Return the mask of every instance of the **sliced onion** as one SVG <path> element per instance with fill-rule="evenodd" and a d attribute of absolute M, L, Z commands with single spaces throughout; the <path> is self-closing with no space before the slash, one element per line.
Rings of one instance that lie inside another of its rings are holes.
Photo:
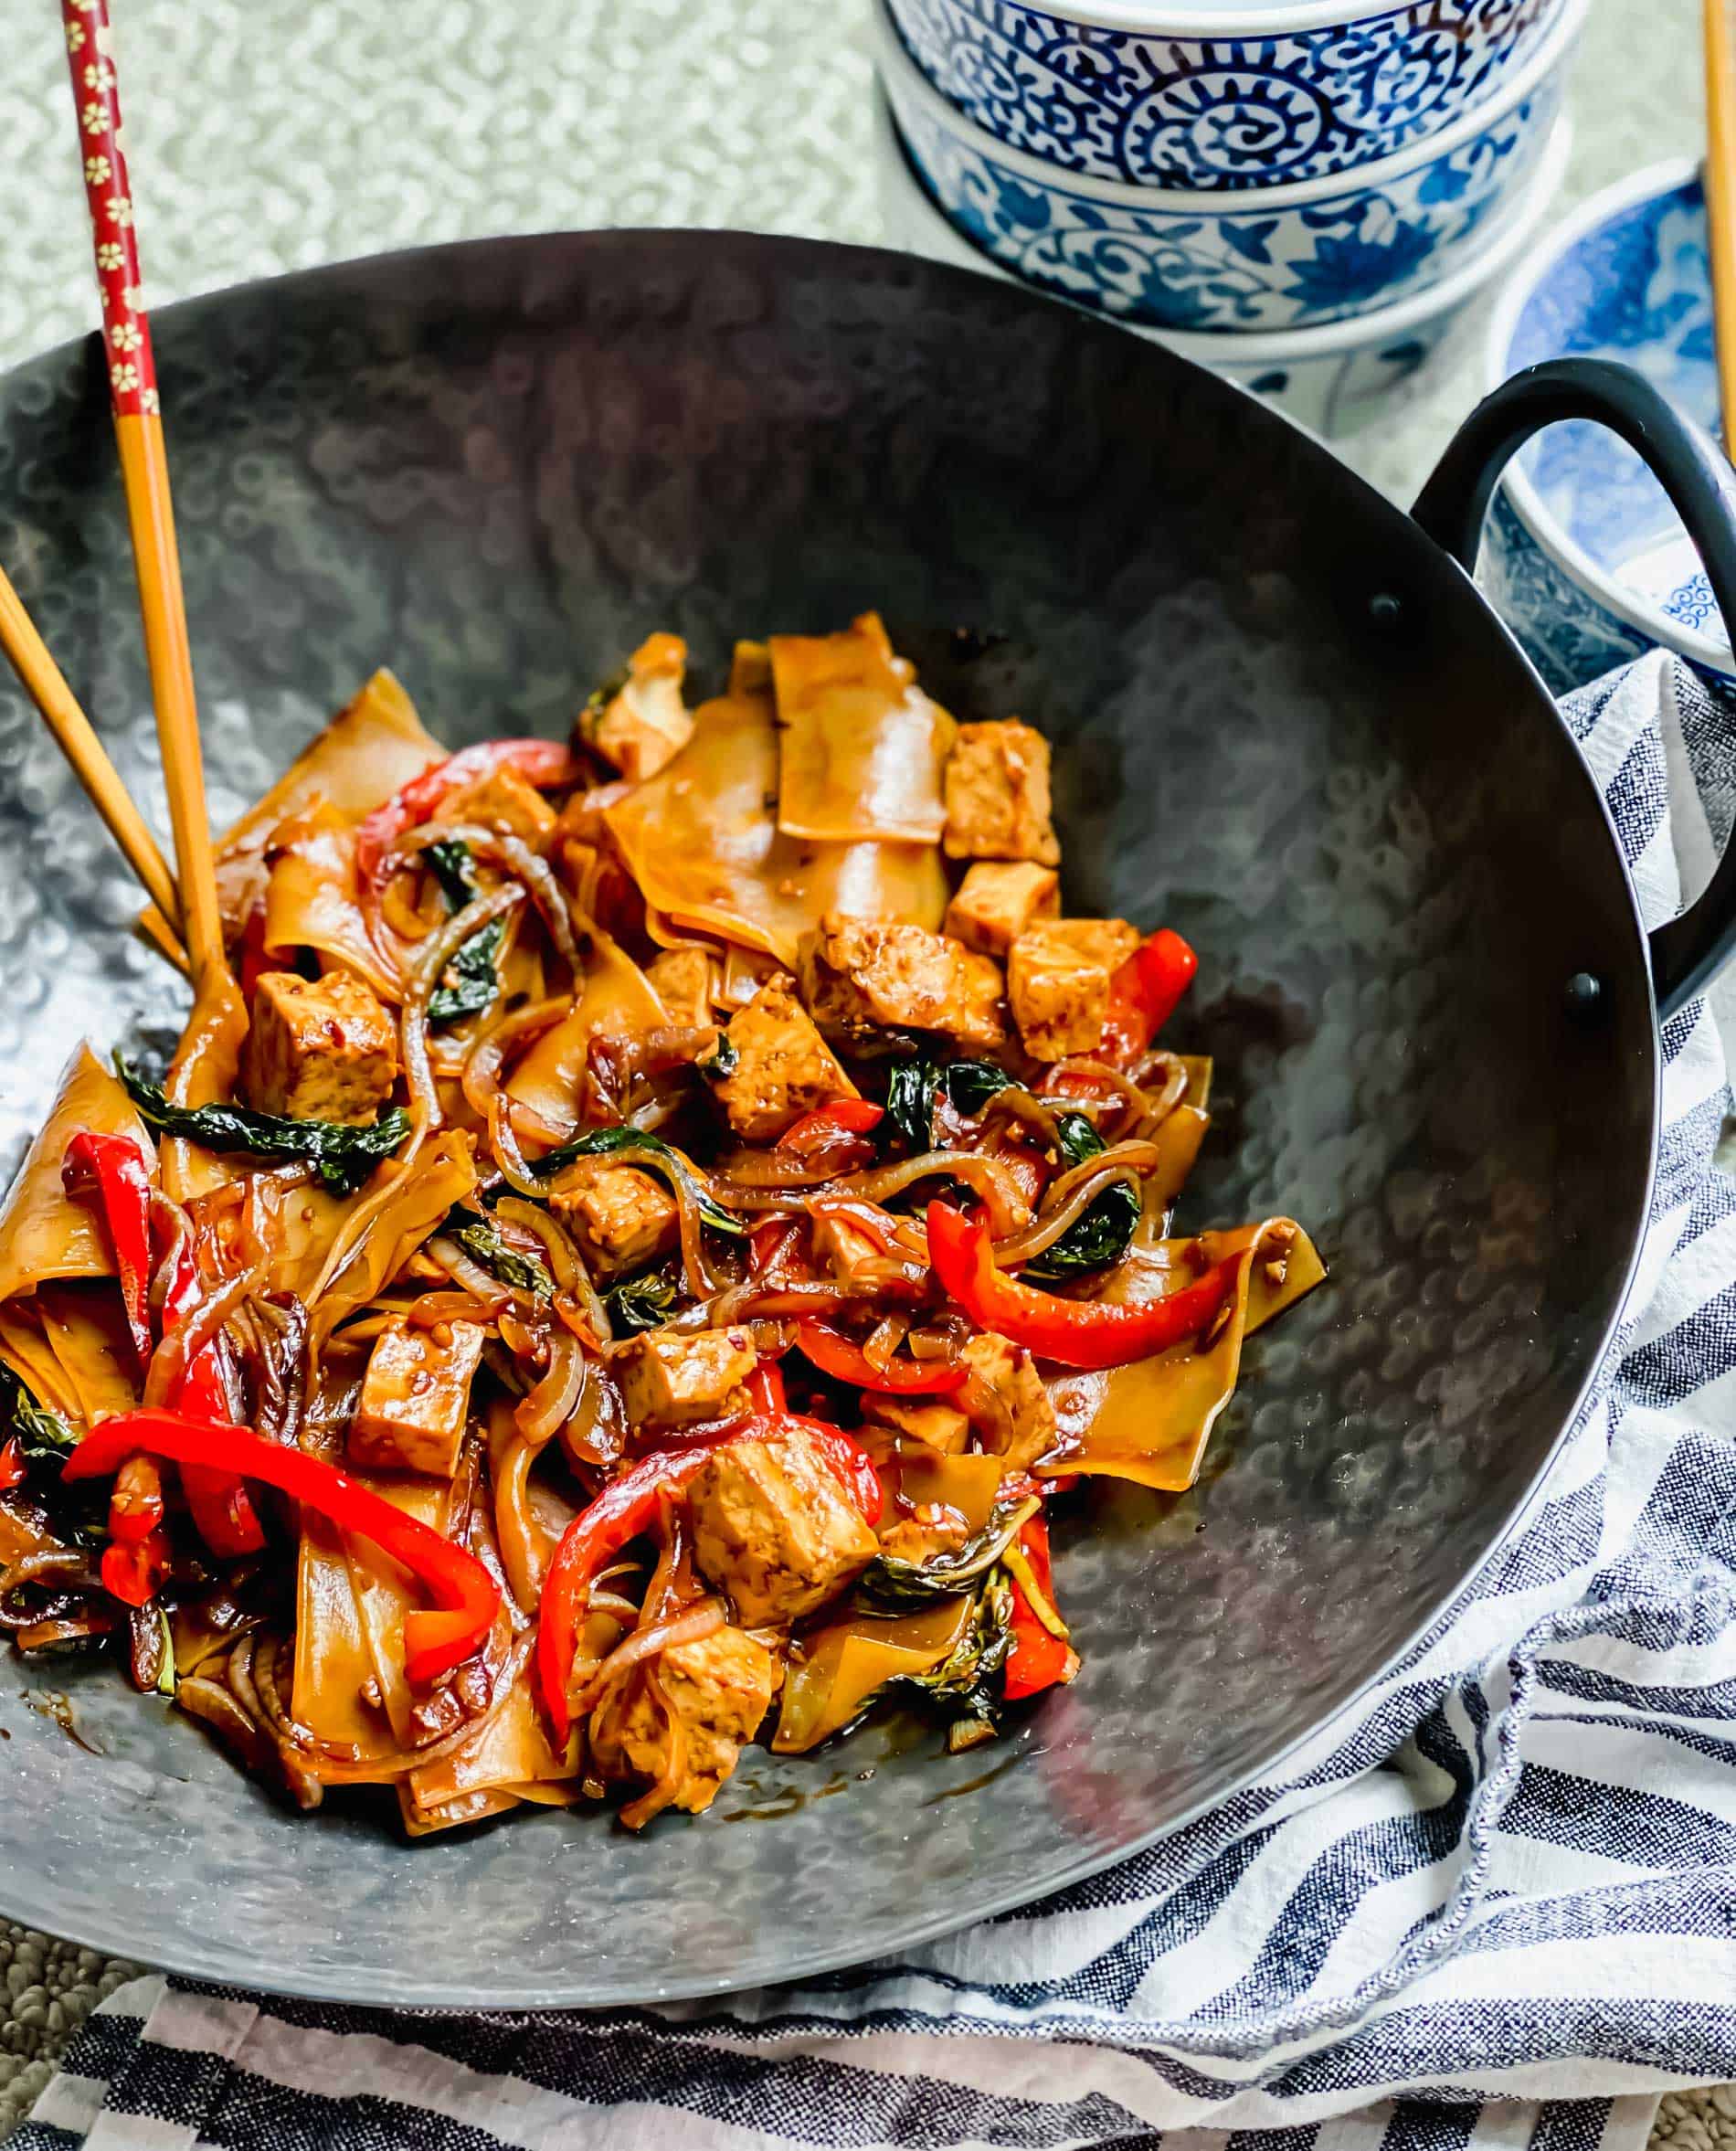
<path fill-rule="evenodd" d="M 461 1079 L 463 1095 L 479 1119 L 486 1122 L 501 1085 L 501 1076 L 509 1055 L 564 1019 L 574 1004 L 571 994 L 539 1001 L 503 1016 L 476 1040 L 467 1055 Z"/>
<path fill-rule="evenodd" d="M 405 1321 L 415 1327 L 429 1327 L 440 1320 L 460 1319 L 475 1320 L 479 1311 L 493 1317 L 515 1301 L 521 1304 L 534 1300 L 535 1296 L 520 1288 L 507 1286 L 482 1268 L 456 1243 L 438 1234 L 425 1243 L 422 1250 L 464 1289 L 461 1294 L 436 1291 L 425 1293 L 405 1311 Z"/>
<path fill-rule="evenodd" d="M 669 1734 L 669 1750 L 664 1769 L 651 1787 L 639 1798 L 622 1807 L 619 1817 L 624 1827 L 635 1829 L 644 1827 L 675 1799 L 686 1771 L 688 1743 L 684 1725 L 669 1702 L 653 1667 L 647 1669 L 647 1683 L 653 1699 L 663 1714 Z"/>
<path fill-rule="evenodd" d="M 400 1020 L 401 1053 L 412 1102 L 419 1125 L 431 1131 L 440 1128 L 441 1111 L 428 1051 L 428 1009 L 447 965 L 462 947 L 492 921 L 523 904 L 525 890 L 510 883 L 481 895 L 457 913 L 416 952 Z"/>
<path fill-rule="evenodd" d="M 517 1224 L 539 1240 L 558 1289 L 573 1296 L 599 1346 L 612 1341 L 612 1330 L 609 1316 L 590 1277 L 588 1268 L 575 1241 L 561 1223 L 532 1200 L 503 1196 L 494 1205 L 496 1216 Z"/>
<path fill-rule="evenodd" d="M 471 823 L 425 823 L 401 836 L 393 847 L 387 864 L 414 854 L 439 842 L 463 842 L 482 856 L 496 860 L 529 892 L 563 960 L 567 964 L 577 986 L 584 978 L 584 966 L 574 938 L 566 896 L 549 864 L 519 838 L 508 832 Z"/>
<path fill-rule="evenodd" d="M 835 1192 L 882 1203 L 926 1177 L 947 1177 L 969 1185 L 987 1206 L 991 1233 L 997 1236 L 1018 1230 L 1030 1222 L 1031 1212 L 1011 1173 L 1002 1163 L 979 1153 L 937 1150 L 835 1181 Z"/>
<path fill-rule="evenodd" d="M 524 1440 L 534 1449 L 542 1447 L 577 1408 L 587 1378 L 587 1365 L 578 1339 L 564 1328 L 556 1327 L 550 1337 L 548 1369 L 514 1410 L 514 1421 Z"/>
<path fill-rule="evenodd" d="M 725 1610 L 722 1600 L 713 1595 L 683 1612 L 639 1628 L 617 1645 L 598 1665 L 571 1705 L 573 1716 L 582 1716 L 593 1711 L 609 1688 L 647 1658 L 672 1648 L 710 1636 L 725 1624 Z"/>
<path fill-rule="evenodd" d="M 151 1358 L 143 1393 L 143 1404 L 148 1408 L 166 1405 L 196 1354 L 215 1337 L 249 1295 L 259 1288 L 264 1280 L 264 1266 L 257 1266 L 220 1285 L 178 1319 L 165 1331 Z"/>

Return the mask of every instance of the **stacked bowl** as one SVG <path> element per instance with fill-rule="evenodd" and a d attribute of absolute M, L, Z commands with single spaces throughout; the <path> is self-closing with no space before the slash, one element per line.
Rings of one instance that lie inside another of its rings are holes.
<path fill-rule="evenodd" d="M 1431 357 L 1471 302 L 1522 249 L 1546 215 L 1567 158 L 1566 69 L 1590 0 L 1424 0 L 1382 11 L 1366 0 L 1208 0 L 1191 8 L 1146 0 L 872 0 L 883 97 L 883 184 L 894 234 L 917 251 L 956 253 L 1147 331 L 1264 392 L 1325 430 L 1344 430 L 1371 416 L 1385 390 Z"/>

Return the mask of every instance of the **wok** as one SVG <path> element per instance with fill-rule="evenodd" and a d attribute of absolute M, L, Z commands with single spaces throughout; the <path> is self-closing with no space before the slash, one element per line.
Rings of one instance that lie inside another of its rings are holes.
<path fill-rule="evenodd" d="M 891 1951 L 1082 1877 L 1234 1792 L 1366 1687 L 1466 1585 L 1540 1478 L 1593 1372 L 1628 1288 L 1654 1176 L 1658 1024 L 1720 960 L 1736 912 L 1731 858 L 1685 921 L 1647 941 L 1604 807 L 1544 688 L 1465 573 L 1498 464 L 1538 424 L 1602 415 L 1657 461 L 1735 618 L 1736 552 L 1705 453 L 1639 381 L 1593 364 L 1544 368 L 1500 391 L 1472 420 L 1409 518 L 1269 409 L 1161 349 L 1003 284 L 893 253 L 741 235 L 614 232 L 474 244 L 361 261 L 187 302 L 158 319 L 191 620 L 218 814 L 256 792 L 377 662 L 394 665 L 444 739 L 565 727 L 584 693 L 651 626 L 679 629 L 714 677 L 736 633 L 829 629 L 871 605 L 960 717 L 1021 714 L 1053 738 L 1071 903 L 1179 927 L 1203 954 L 1183 1044 L 1216 1054 L 1223 1114 L 1185 1213 L 1199 1225 L 1288 1211 L 1318 1236 L 1331 1281 L 1257 1340 L 1202 1488 L 1180 1500 L 1098 1490 L 1061 1538 L 1060 1585 L 1085 1669 L 995 1749 L 947 1759 L 932 1731 L 894 1723 L 805 1759 L 751 1751 L 711 1816 L 629 1837 L 603 1819 L 550 1813 L 409 1847 L 377 1808 L 291 1817 L 167 1709 L 127 1692 L 111 1669 L 9 1669 L 1 1697 L 0 1906 L 17 1920 L 213 1980 L 370 2003 L 511 2007 L 618 2002 L 747 1986 Z M 0 697 L 0 836 L 11 869 L 0 968 L 4 1139 L 16 1155 L 71 1044 L 164 1024 L 165 975 L 125 937 L 132 895 L 20 698 Z M 130 775 L 147 780 L 150 706 L 95 341 L 42 356 L 0 383 L 0 553 Z"/>

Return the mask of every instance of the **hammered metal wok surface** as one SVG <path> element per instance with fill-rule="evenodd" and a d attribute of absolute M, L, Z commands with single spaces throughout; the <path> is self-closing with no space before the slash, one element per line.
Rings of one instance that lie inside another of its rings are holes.
<path fill-rule="evenodd" d="M 1204 953 L 1182 1043 L 1217 1054 L 1223 1118 L 1186 1213 L 1199 1226 L 1287 1210 L 1308 1223 L 1333 1266 L 1330 1284 L 1255 1343 L 1203 1488 L 1180 1504 L 1096 1490 L 1061 1535 L 1060 1584 L 1085 1669 L 998 1751 L 946 1760 L 931 1733 L 875 1731 L 807 1760 L 752 1754 L 709 1817 L 627 1837 L 602 1818 L 548 1814 L 407 1848 L 389 1814 L 341 1805 L 296 1819 L 234 1772 L 194 1727 L 100 1669 L 0 1677 L 0 1907 L 32 1924 L 219 1980 L 398 2004 L 588 2004 L 753 1983 L 887 1950 L 1083 1874 L 1242 1784 L 1373 1678 L 1485 1557 L 1550 1455 L 1618 1307 L 1650 1178 L 1655 1059 L 1640 935 L 1603 809 L 1546 697 L 1472 589 L 1400 514 L 1267 411 L 1164 353 L 1010 289 L 899 256 L 741 236 L 619 233 L 471 246 L 361 263 L 194 302 L 162 317 L 159 344 L 217 818 L 250 799 L 375 664 L 391 663 L 444 739 L 565 727 L 580 698 L 649 628 L 678 628 L 714 678 L 735 633 L 827 629 L 873 604 L 960 716 L 1022 714 L 1053 737 L 1071 901 L 1178 926 Z M 175 1016 L 164 972 L 126 938 L 133 891 L 25 704 L 0 693 L 0 1145 L 15 1160 L 78 1035 L 107 1043 Z M 57 351 L 0 384 L 0 553 L 132 781 L 151 789 L 151 726 L 98 351 Z M 1606 1022 L 1576 1031 L 1562 1014 L 1561 982 L 1581 967 L 1606 979 Z M 82 1746 L 44 1704 L 61 1681 Z"/>

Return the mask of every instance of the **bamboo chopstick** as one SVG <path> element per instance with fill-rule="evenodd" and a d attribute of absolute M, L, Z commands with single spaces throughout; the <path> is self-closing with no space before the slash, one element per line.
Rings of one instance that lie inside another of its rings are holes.
<path fill-rule="evenodd" d="M 131 192 L 122 148 L 113 40 L 106 0 L 61 0 L 103 320 L 111 404 L 135 562 L 145 642 L 174 837 L 185 936 L 196 979 L 224 961 L 223 939 L 206 810 L 192 665 L 148 318 L 143 307 Z"/>
<path fill-rule="evenodd" d="M 150 898 L 178 932 L 179 896 L 169 866 L 83 710 L 46 645 L 7 575 L 0 568 L 0 645 L 88 795 Z"/>
<path fill-rule="evenodd" d="M 1736 457 L 1736 48 L 1728 0 L 1702 0 L 1707 111 L 1707 145 L 1703 183 L 1707 213 L 1723 441 L 1727 456 Z"/>

